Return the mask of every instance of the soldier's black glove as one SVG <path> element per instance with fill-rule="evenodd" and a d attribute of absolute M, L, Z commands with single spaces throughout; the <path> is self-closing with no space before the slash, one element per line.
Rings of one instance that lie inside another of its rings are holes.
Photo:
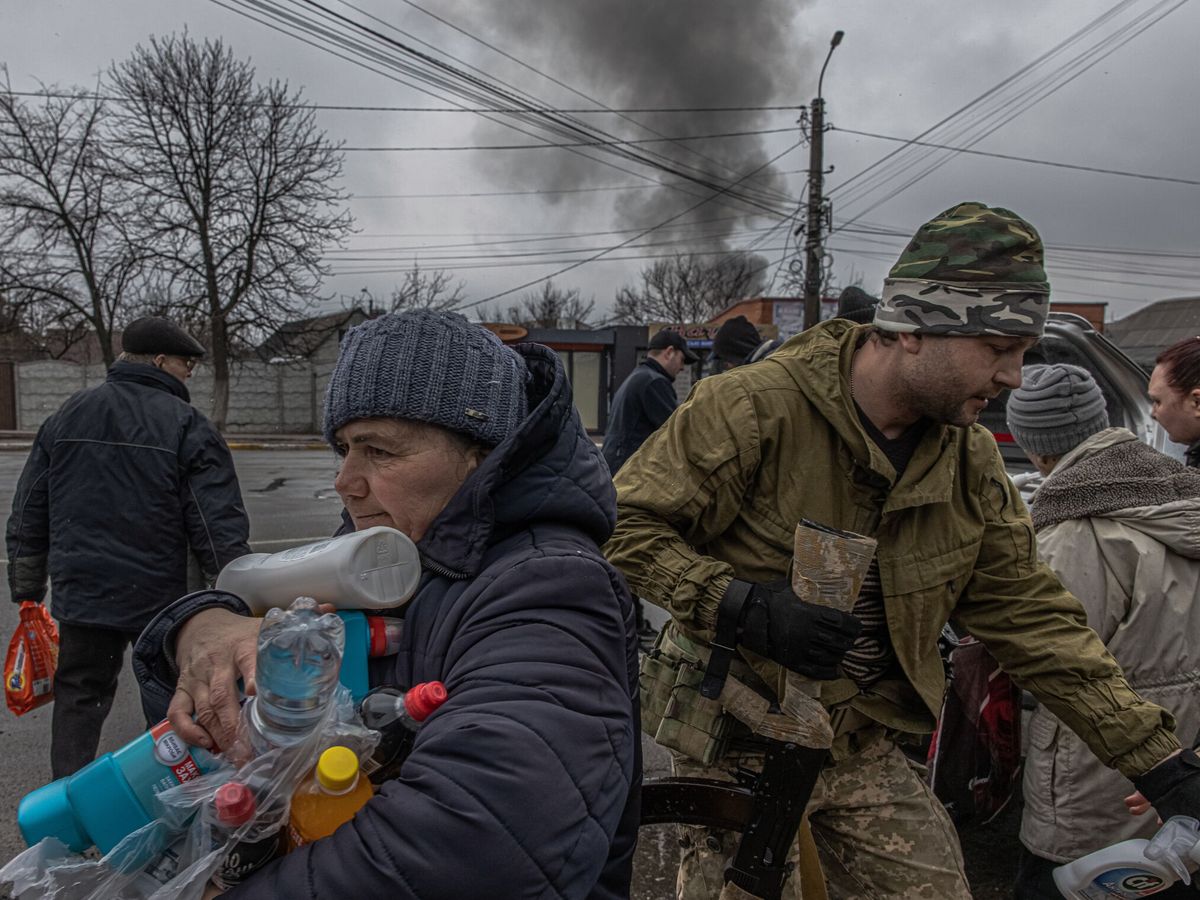
<path fill-rule="evenodd" d="M 1200 759 L 1193 750 L 1184 749 L 1181 753 L 1159 764 L 1145 774 L 1133 779 L 1134 785 L 1151 804 L 1163 821 L 1178 815 L 1200 818 Z"/>
<path fill-rule="evenodd" d="M 784 582 L 752 585 L 743 607 L 738 629 L 738 642 L 747 649 L 773 660 L 790 670 L 814 679 L 830 680 L 838 677 L 837 667 L 861 630 L 861 622 L 854 616 L 836 609 L 805 602 L 799 599 Z M 731 587 L 747 584 L 736 580 Z"/>

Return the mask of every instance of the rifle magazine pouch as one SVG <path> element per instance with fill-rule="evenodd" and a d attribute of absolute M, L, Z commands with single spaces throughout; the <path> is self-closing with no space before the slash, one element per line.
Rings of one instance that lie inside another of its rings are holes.
<path fill-rule="evenodd" d="M 683 658 L 670 658 L 655 649 L 643 658 L 640 674 L 641 723 L 643 731 L 652 736 L 658 744 L 683 754 L 705 765 L 711 765 L 723 755 L 727 745 L 732 717 L 725 712 L 720 702 L 703 697 L 699 689 L 704 676 L 704 669 L 699 663 Z"/>

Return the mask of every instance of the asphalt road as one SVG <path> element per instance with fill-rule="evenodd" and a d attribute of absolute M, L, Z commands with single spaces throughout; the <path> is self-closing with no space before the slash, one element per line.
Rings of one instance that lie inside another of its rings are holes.
<path fill-rule="evenodd" d="M 255 550 L 271 552 L 326 537 L 337 526 L 341 505 L 332 487 L 336 460 L 331 452 L 312 450 L 241 450 L 233 453 L 251 523 L 251 542 Z M 22 795 L 50 780 L 49 751 L 50 709 L 49 705 L 18 718 L 0 709 L 0 863 L 25 848 L 15 826 L 15 809 Z M 1007 897 L 1015 850 L 1014 827 L 1018 820 L 1008 813 L 998 825 L 966 837 L 968 868 L 977 898 Z M 674 896 L 674 875 L 679 851 L 676 837 L 670 828 L 643 829 L 639 845 L 632 896 L 636 900 L 665 900 Z M 100 745 L 100 753 L 118 748 L 145 730 L 136 687 L 127 659 L 112 712 L 106 722 Z M 15 484 L 27 455 L 21 451 L 0 452 L 0 512 L 6 520 Z M 666 752 L 643 735 L 645 776 L 650 778 L 670 775 Z M 10 604 L 6 576 L 0 586 L 0 637 L 5 647 L 17 621 L 16 606 Z M 649 605 L 646 611 L 652 624 L 660 625 L 666 616 Z"/>

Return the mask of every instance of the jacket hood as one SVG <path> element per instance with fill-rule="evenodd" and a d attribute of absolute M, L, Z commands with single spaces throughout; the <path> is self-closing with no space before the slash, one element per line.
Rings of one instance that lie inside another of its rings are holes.
<path fill-rule="evenodd" d="M 856 458 L 865 460 L 869 455 L 870 442 L 859 422 L 848 387 L 850 368 L 857 339 L 856 328 L 851 322 L 836 319 L 821 323 L 790 339 L 765 361 L 766 365 L 779 364 L 786 367 L 799 388 L 817 408 L 824 419 L 835 428 L 840 438 L 848 444 Z M 801 363 L 798 368 L 793 362 Z"/>
<path fill-rule="evenodd" d="M 465 577 L 478 573 L 486 548 L 508 534 L 545 521 L 578 528 L 600 545 L 610 536 L 616 520 L 615 491 L 601 453 L 586 432 L 575 409 L 570 386 L 558 355 L 542 345 L 526 343 L 512 347 L 524 358 L 530 374 L 527 386 L 529 413 L 515 431 L 496 447 L 467 479 L 417 545 L 424 558 Z"/>
<path fill-rule="evenodd" d="M 110 383 L 137 383 L 164 390 L 178 397 L 184 401 L 190 403 L 190 394 L 185 384 L 177 378 L 149 364 L 123 361 L 118 360 L 108 369 L 106 381 Z"/>
<path fill-rule="evenodd" d="M 1143 533 L 1188 558 L 1200 559 L 1200 473 L 1150 448 L 1125 428 L 1108 428 L 1091 436 L 1062 458 L 1032 499 L 1031 512 L 1035 527 L 1039 530 L 1070 519 L 1102 517 L 1112 519 Z"/>

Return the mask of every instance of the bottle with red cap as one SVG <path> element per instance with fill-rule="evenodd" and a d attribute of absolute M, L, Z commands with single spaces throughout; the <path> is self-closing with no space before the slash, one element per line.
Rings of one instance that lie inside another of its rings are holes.
<path fill-rule="evenodd" d="M 378 785 L 396 776 L 405 758 L 411 750 L 417 732 L 422 723 L 449 698 L 444 683 L 438 681 L 419 683 L 407 691 L 389 687 L 377 688 L 365 696 L 360 705 L 360 714 L 366 726 L 380 733 L 381 740 L 369 759 L 363 763 L 362 768 L 372 782 Z"/>
<path fill-rule="evenodd" d="M 217 789 L 212 800 L 212 829 L 209 841 L 212 850 L 225 847 L 242 826 L 255 822 L 227 853 L 211 878 L 214 885 L 224 891 L 239 883 L 279 854 L 282 848 L 283 830 L 277 818 L 255 823 L 259 807 L 254 790 L 247 784 L 230 780 Z M 134 878 L 134 884 L 142 894 L 149 895 L 170 882 L 184 869 L 194 861 L 190 855 L 196 851 L 185 833 L 162 851 Z"/>
<path fill-rule="evenodd" d="M 231 848 L 210 880 L 220 890 L 228 890 L 277 856 L 282 851 L 284 830 L 279 823 L 268 817 L 268 821 L 256 823 L 241 840 Z M 231 834 L 255 819 L 259 805 L 252 787 L 232 780 L 216 790 L 213 801 L 216 821 L 220 833 Z"/>

